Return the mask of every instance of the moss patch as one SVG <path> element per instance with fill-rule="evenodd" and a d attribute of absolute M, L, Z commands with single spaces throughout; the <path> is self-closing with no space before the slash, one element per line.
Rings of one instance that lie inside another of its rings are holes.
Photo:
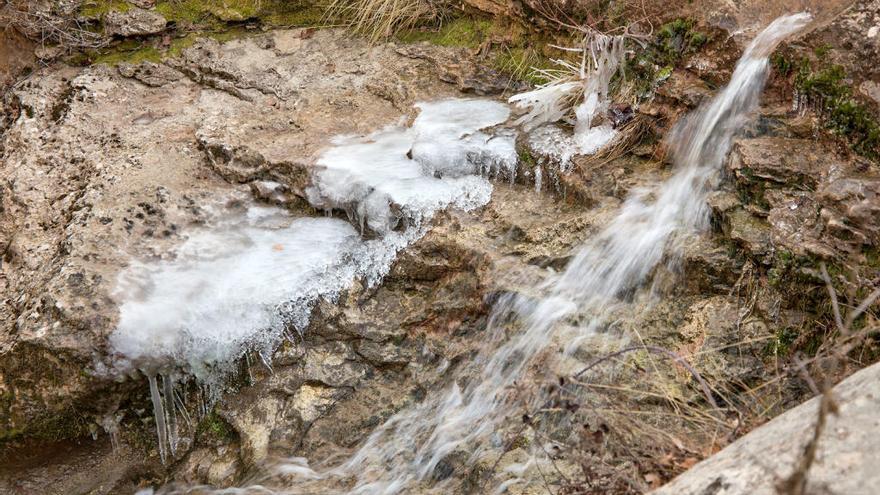
<path fill-rule="evenodd" d="M 269 0 L 225 0 L 221 2 L 202 0 L 160 0 L 154 8 L 170 21 L 186 26 L 216 27 L 223 23 L 233 23 L 254 20 L 268 26 L 312 26 L 320 24 L 324 12 L 312 3 L 303 1 Z"/>
<path fill-rule="evenodd" d="M 800 104 L 805 104 L 815 109 L 828 130 L 846 140 L 854 152 L 874 160 L 880 159 L 880 123 L 874 110 L 855 96 L 850 78 L 843 66 L 830 63 L 828 57 L 830 46 L 822 45 L 814 49 L 812 54 L 796 56 L 791 47 L 785 47 L 774 53 L 771 57 L 772 66 L 780 76 L 788 78 L 796 90 Z"/>
<path fill-rule="evenodd" d="M 687 56 L 694 54 L 706 45 L 710 40 L 710 36 L 696 29 L 694 20 L 687 19 L 677 19 L 661 26 L 654 37 L 645 49 L 637 49 L 635 56 L 626 61 L 625 70 L 628 79 L 633 85 L 637 98 L 648 98 L 661 83 L 670 77 L 675 68 L 679 66 Z"/>
<path fill-rule="evenodd" d="M 880 125 L 870 109 L 855 98 L 846 73 L 841 65 L 830 65 L 815 69 L 809 61 L 801 61 L 796 78 L 795 84 L 801 95 L 819 110 L 827 128 L 831 131 L 846 138 L 855 152 L 872 159 L 880 159 Z"/>
<path fill-rule="evenodd" d="M 491 21 L 465 17 L 461 17 L 446 23 L 436 29 L 416 29 L 404 31 L 398 35 L 398 39 L 405 43 L 427 42 L 435 45 L 447 47 L 461 47 L 474 49 L 479 47 L 483 42 L 489 38 L 494 26 Z"/>
<path fill-rule="evenodd" d="M 127 11 L 132 7 L 129 3 L 119 0 L 87 0 L 81 5 L 79 13 L 83 17 L 90 19 L 100 19 L 107 13 L 113 11 L 123 12 Z"/>
<path fill-rule="evenodd" d="M 237 438 L 237 434 L 231 425 L 230 425 L 214 411 L 210 412 L 198 425 L 196 433 L 198 438 L 203 442 L 207 442 L 231 440 Z"/>

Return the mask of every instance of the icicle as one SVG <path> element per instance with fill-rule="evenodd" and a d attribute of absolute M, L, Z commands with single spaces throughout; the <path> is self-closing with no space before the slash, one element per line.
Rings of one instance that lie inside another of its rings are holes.
<path fill-rule="evenodd" d="M 166 461 L 166 448 L 167 442 L 165 418 L 165 414 L 162 399 L 160 395 L 155 374 L 150 374 L 148 379 L 156 424 L 159 452 L 161 461 L 164 465 Z"/>
<path fill-rule="evenodd" d="M 193 424 L 185 403 L 181 394 L 175 391 L 174 395 L 177 406 L 188 428 L 192 429 Z"/>
<path fill-rule="evenodd" d="M 174 400 L 173 379 L 167 375 L 163 375 L 164 406 L 168 421 L 166 423 L 167 430 L 166 434 L 169 442 L 170 451 L 172 456 L 176 454 L 178 439 L 178 431 L 175 405 Z"/>
<path fill-rule="evenodd" d="M 274 371 L 270 363 L 271 359 L 271 358 L 266 356 L 263 352 L 259 351 L 258 350 L 258 354 L 263 364 L 264 364 L 271 374 L 274 374 Z"/>
<path fill-rule="evenodd" d="M 112 449 L 114 453 L 118 451 L 119 447 L 118 433 L 119 429 L 119 424 L 123 416 L 122 411 L 116 414 L 110 413 L 101 418 L 100 423 L 105 432 L 110 436 Z"/>
<path fill-rule="evenodd" d="M 535 171 L 535 190 L 536 192 L 540 192 L 542 188 L 542 169 L 540 165 L 539 165 L 534 169 Z"/>

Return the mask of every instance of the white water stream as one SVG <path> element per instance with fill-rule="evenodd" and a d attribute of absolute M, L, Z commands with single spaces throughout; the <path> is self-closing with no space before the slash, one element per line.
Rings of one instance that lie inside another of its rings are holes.
<path fill-rule="evenodd" d="M 437 466 L 449 453 L 463 452 L 472 463 L 498 444 L 494 430 L 516 410 L 506 398 L 506 390 L 511 388 L 533 362 L 533 358 L 548 348 L 566 318 L 589 307 L 601 307 L 645 282 L 654 268 L 668 258 L 675 258 L 680 240 L 707 225 L 706 195 L 714 188 L 734 134 L 757 106 L 768 71 L 768 56 L 780 41 L 805 26 L 811 17 L 805 14 L 780 17 L 750 43 L 735 70 L 728 87 L 679 125 L 670 140 L 676 173 L 667 181 L 649 190 L 638 191 L 628 198 L 613 222 L 582 246 L 564 272 L 550 279 L 536 291 L 543 295 L 539 299 L 511 296 L 496 303 L 486 331 L 487 341 L 473 364 L 466 367 L 469 374 L 457 377 L 445 390 L 433 391 L 421 402 L 394 415 L 374 431 L 349 460 L 332 467 L 311 469 L 303 458 L 295 458 L 268 468 L 268 474 L 257 481 L 259 484 L 214 493 L 277 493 L 277 494 L 338 493 L 397 494 L 418 491 L 448 493 L 450 480 L 436 481 L 431 478 Z M 487 170 L 485 163 L 506 163 L 515 158 L 507 144 L 491 156 L 475 159 L 492 139 L 477 130 L 505 119 L 507 115 L 499 109 L 495 118 L 464 123 L 456 119 L 466 116 L 459 109 L 442 106 L 451 113 L 442 117 L 424 105 L 421 123 L 417 120 L 412 130 L 387 131 L 369 137 L 346 139 L 323 157 L 327 169 L 319 174 L 314 192 L 326 205 L 347 209 L 374 231 L 394 235 L 404 212 L 414 209 L 427 217 L 444 203 L 475 207 L 488 199 L 488 184 L 473 173 Z M 414 191 L 394 179 L 403 177 L 443 200 L 422 201 L 423 190 Z M 148 314 L 156 296 L 140 298 L 131 314 Z M 376 159 L 377 175 L 361 174 L 356 170 L 368 163 L 364 154 Z M 413 157 L 421 157 L 419 171 L 399 155 L 412 145 Z M 333 246 L 360 242 L 352 239 L 351 232 L 333 237 Z M 423 184 L 439 171 L 451 178 L 436 179 L 442 183 Z M 180 269 L 173 264 L 156 268 L 159 274 Z M 338 262 L 335 257 L 323 257 L 318 262 L 329 266 Z M 419 224 L 418 215 L 405 214 L 402 217 Z M 430 134 L 421 135 L 420 129 L 442 137 L 432 141 Z M 387 262 L 376 263 L 387 271 Z M 405 227 L 403 233 L 420 227 Z M 351 188 L 346 181 L 355 178 Z"/>

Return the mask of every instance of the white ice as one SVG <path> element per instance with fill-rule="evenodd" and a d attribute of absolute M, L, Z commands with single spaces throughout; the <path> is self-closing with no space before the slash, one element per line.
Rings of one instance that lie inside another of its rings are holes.
<path fill-rule="evenodd" d="M 329 217 L 295 218 L 282 209 L 251 204 L 234 208 L 216 208 L 208 225 L 188 231 L 188 239 L 176 248 L 171 260 L 134 261 L 120 274 L 115 297 L 120 301 L 120 321 L 109 341 L 117 357 L 116 370 L 141 369 L 149 375 L 180 369 L 210 384 L 248 350 L 256 350 L 267 359 L 286 334 L 307 329 L 312 308 L 320 298 L 332 299 L 358 279 L 374 286 L 386 274 L 399 251 L 423 235 L 432 215 L 447 207 L 471 209 L 488 203 L 493 187 L 483 175 L 516 167 L 514 136 L 508 132 L 493 136 L 480 130 L 505 122 L 510 113 L 505 104 L 483 100 L 447 100 L 417 105 L 421 111 L 411 128 L 392 126 L 370 135 L 339 138 L 321 155 L 308 197 L 317 208 L 344 208 L 380 235 L 366 241 L 349 222 Z"/>

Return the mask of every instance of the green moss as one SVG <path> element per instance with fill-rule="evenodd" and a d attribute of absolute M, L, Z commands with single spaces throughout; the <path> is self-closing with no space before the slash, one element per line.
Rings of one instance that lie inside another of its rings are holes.
<path fill-rule="evenodd" d="M 865 257 L 866 263 L 867 266 L 873 269 L 880 269 L 880 247 L 873 247 L 866 249 L 863 253 Z"/>
<path fill-rule="evenodd" d="M 536 163 L 536 161 L 528 149 L 523 148 L 523 149 L 518 150 L 518 155 L 520 163 L 526 166 L 530 169 L 533 169 Z"/>
<path fill-rule="evenodd" d="M 204 441 L 219 441 L 235 439 L 237 435 L 234 429 L 222 418 L 214 411 L 213 411 L 202 420 L 197 427 L 197 437 Z"/>
<path fill-rule="evenodd" d="M 820 45 L 814 48 L 814 53 L 818 58 L 822 59 L 826 58 L 832 48 L 832 45 L 825 43 L 827 44 Z"/>
<path fill-rule="evenodd" d="M 509 48 L 497 54 L 493 61 L 494 68 L 506 74 L 509 74 L 513 79 L 525 81 L 534 85 L 539 85 L 547 82 L 547 78 L 535 69 L 544 70 L 558 68 L 548 57 L 543 56 L 537 49 L 530 46 L 525 47 L 519 47 Z"/>
<path fill-rule="evenodd" d="M 136 64 L 144 62 L 160 62 L 163 58 L 163 54 L 157 49 L 151 46 L 145 46 L 132 50 L 120 49 L 97 55 L 93 60 L 94 63 L 99 64 L 118 65 L 122 63 L 129 63 Z"/>
<path fill-rule="evenodd" d="M 48 417 L 30 423 L 27 429 L 12 429 L 0 431 L 0 444 L 12 440 L 24 437 L 40 440 L 58 441 L 63 440 L 83 437 L 89 434 L 89 421 L 84 417 L 76 413 L 62 416 Z"/>
<path fill-rule="evenodd" d="M 211 3 L 197 0 L 160 0 L 155 7 L 156 11 L 168 20 L 176 23 L 194 25 L 209 20 L 211 13 L 208 8 Z"/>
<path fill-rule="evenodd" d="M 427 42 L 436 45 L 448 47 L 462 47 L 476 49 L 488 38 L 493 26 L 491 21 L 465 17 L 461 17 L 444 24 L 439 28 L 434 30 L 420 29 L 414 29 L 401 32 L 397 37 L 401 41 L 407 43 Z"/>
<path fill-rule="evenodd" d="M 771 65 L 778 73 L 784 77 L 788 77 L 795 69 L 795 62 L 790 58 L 781 52 L 777 52 L 771 55 Z"/>
<path fill-rule="evenodd" d="M 221 2 L 202 0 L 160 0 L 155 7 L 157 11 L 170 21 L 186 26 L 194 26 L 203 29 L 219 30 L 224 28 L 226 23 L 234 23 L 251 20 L 273 27 L 320 26 L 324 11 L 310 2 L 302 1 L 276 0 L 225 0 Z"/>
<path fill-rule="evenodd" d="M 708 42 L 708 35 L 696 30 L 694 21 L 689 19 L 677 19 L 661 26 L 653 44 L 662 65 L 677 65 L 684 56 L 695 52 Z"/>
<path fill-rule="evenodd" d="M 267 24 L 276 27 L 303 27 L 320 26 L 324 18 L 324 9 L 314 6 L 308 6 L 304 5 L 296 8 L 279 9 L 263 14 L 261 18 Z"/>
<path fill-rule="evenodd" d="M 855 152 L 872 159 L 880 159 L 880 124 L 870 109 L 855 98 L 844 68 L 839 65 L 826 66 L 815 70 L 809 61 L 802 60 L 795 80 L 795 84 L 801 95 L 818 108 L 824 120 L 826 128 L 835 133 L 846 138 Z"/>
<path fill-rule="evenodd" d="M 100 19 L 107 13 L 112 11 L 125 12 L 131 8 L 131 5 L 124 1 L 118 0 L 87 0 L 80 6 L 79 14 L 83 17 L 90 19 Z"/>
<path fill-rule="evenodd" d="M 636 96 L 640 98 L 648 98 L 659 85 L 670 77 L 675 68 L 679 65 L 685 57 L 696 52 L 709 42 L 709 36 L 695 29 L 695 21 L 687 19 L 676 19 L 660 27 L 655 36 L 648 44 L 645 49 L 636 50 L 635 56 L 628 59 L 625 64 L 626 79 L 634 85 Z"/>
<path fill-rule="evenodd" d="M 793 345 L 799 336 L 799 332 L 795 329 L 790 327 L 786 327 L 778 329 L 778 330 L 770 341 L 765 347 L 764 352 L 766 356 L 771 356 L 786 357 L 790 355 Z"/>

